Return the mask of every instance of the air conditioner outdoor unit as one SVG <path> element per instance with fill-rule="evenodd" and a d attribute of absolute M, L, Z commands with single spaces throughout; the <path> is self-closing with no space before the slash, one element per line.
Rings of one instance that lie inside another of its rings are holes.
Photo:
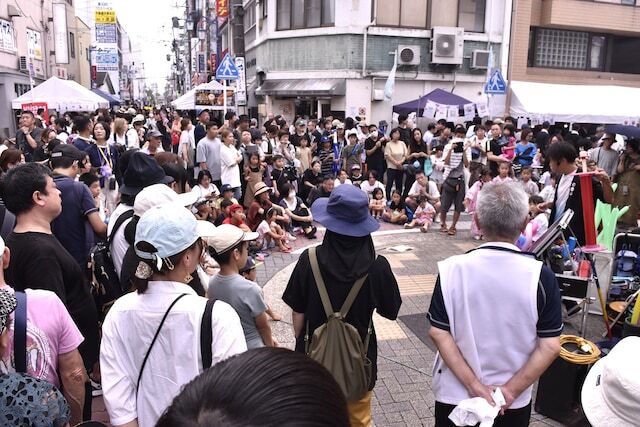
<path fill-rule="evenodd" d="M 489 68 L 490 64 L 489 65 L 490 57 L 490 52 L 487 50 L 472 50 L 471 67 L 473 69 L 483 69 L 485 70 Z"/>
<path fill-rule="evenodd" d="M 18 67 L 19 71 L 28 71 L 28 64 L 27 57 L 25 56 L 20 56 L 19 58 L 19 62 Z"/>
<path fill-rule="evenodd" d="M 399 45 L 397 49 L 397 56 L 399 65 L 419 65 L 421 60 L 420 49 L 420 45 Z"/>
<path fill-rule="evenodd" d="M 431 62 L 434 64 L 447 64 L 460 65 L 463 61 L 464 39 L 464 29 L 459 27 L 435 27 L 432 29 L 431 48 L 432 58 Z"/>
<path fill-rule="evenodd" d="M 384 99 L 384 89 L 373 89 L 372 100 L 375 101 L 383 101 Z"/>

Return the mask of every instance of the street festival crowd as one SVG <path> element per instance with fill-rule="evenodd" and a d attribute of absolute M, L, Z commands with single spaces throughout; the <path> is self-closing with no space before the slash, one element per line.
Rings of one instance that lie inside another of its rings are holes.
<path fill-rule="evenodd" d="M 193 117 L 163 108 L 147 111 L 130 108 L 44 117 L 23 110 L 16 137 L 0 144 L 0 168 L 2 173 L 0 303 L 0 425 L 75 425 L 90 418 L 92 396 L 102 395 L 113 426 L 241 425 L 371 425 L 371 399 L 377 371 L 377 342 L 371 319 L 373 311 L 394 321 L 402 303 L 396 280 L 386 257 L 376 255 L 371 235 L 381 224 L 455 236 L 462 212 L 471 214 L 473 239 L 487 241 L 474 251 L 442 261 L 428 315 L 430 337 L 438 348 L 433 377 L 436 425 L 451 425 L 462 416 L 456 405 L 478 397 L 470 412 L 503 426 L 529 425 L 532 386 L 559 353 L 563 310 L 554 273 L 523 250 L 567 210 L 582 211 L 577 169 L 593 171 L 593 198 L 630 209 L 620 220 L 621 226 L 636 227 L 640 198 L 640 141 L 574 123 L 570 130 L 545 122 L 532 128 L 508 117 L 456 125 L 440 120 L 421 130 L 401 114 L 392 128 L 357 118 L 297 118 L 290 124 L 282 116 L 270 117 L 259 127 L 257 120 L 230 112 L 219 118 L 205 109 Z M 635 338 L 628 338 L 595 366 L 609 381 L 588 377 L 583 388 L 583 408 L 592 425 L 637 425 L 639 378 L 626 378 L 606 363 L 632 361 L 640 346 Z M 269 324 L 282 318 L 268 306 L 255 278 L 258 264 L 275 251 L 290 253 L 295 239 L 313 241 L 323 233 L 321 245 L 302 252 L 282 297 L 292 310 L 296 352 L 280 349 Z M 571 225 L 579 244 L 585 244 L 581 215 L 574 215 Z"/>

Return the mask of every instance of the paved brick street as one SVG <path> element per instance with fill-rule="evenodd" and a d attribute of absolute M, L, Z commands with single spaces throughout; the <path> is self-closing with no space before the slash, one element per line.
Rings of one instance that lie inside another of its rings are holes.
<path fill-rule="evenodd" d="M 429 305 L 436 277 L 438 261 L 474 248 L 476 244 L 469 236 L 469 221 L 463 217 L 457 237 L 449 237 L 438 232 L 438 224 L 434 224 L 429 232 L 424 234 L 414 230 L 404 230 L 399 227 L 383 224 L 374 239 L 378 253 L 388 258 L 399 284 L 403 300 L 398 321 L 390 321 L 375 315 L 374 320 L 379 347 L 378 377 L 372 409 L 375 426 L 434 426 L 434 398 L 431 388 L 431 370 L 435 353 L 433 345 L 426 336 L 428 325 L 425 315 Z M 272 323 L 272 328 L 281 346 L 293 348 L 294 342 L 290 311 L 280 298 L 299 254 L 303 248 L 312 243 L 321 243 L 322 232 L 315 242 L 300 237 L 294 244 L 296 250 L 293 254 L 272 253 L 258 269 L 258 283 L 263 286 L 267 301 L 272 308 L 284 315 L 284 321 Z M 540 427 L 562 425 L 547 418 L 534 413 L 531 425 Z M 107 420 L 101 399 L 94 399 L 94 414 L 97 419 Z M 603 328 L 595 316 L 591 316 L 589 330 L 599 331 Z M 403 254 L 388 249 L 397 245 L 408 245 L 413 249 Z M 566 333 L 575 333 L 575 328 L 567 324 Z"/>

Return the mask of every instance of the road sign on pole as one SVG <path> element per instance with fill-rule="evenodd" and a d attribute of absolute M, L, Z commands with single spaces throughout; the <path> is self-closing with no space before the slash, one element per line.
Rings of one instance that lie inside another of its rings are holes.
<path fill-rule="evenodd" d="M 487 94 L 506 94 L 507 90 L 507 85 L 499 69 L 495 69 L 491 74 L 485 86 L 484 92 Z"/>
<path fill-rule="evenodd" d="M 218 67 L 216 71 L 216 80 L 237 80 L 239 77 L 239 72 L 233 60 L 228 53 L 223 59 Z"/>

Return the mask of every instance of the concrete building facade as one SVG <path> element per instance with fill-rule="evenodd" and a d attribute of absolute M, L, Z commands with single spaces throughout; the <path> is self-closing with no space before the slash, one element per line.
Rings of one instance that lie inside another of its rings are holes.
<path fill-rule="evenodd" d="M 487 76 L 487 68 L 500 68 L 506 73 L 511 16 L 511 2 L 507 0 L 340 0 L 245 0 L 243 4 L 244 38 L 248 95 L 248 110 L 254 115 L 282 114 L 291 120 L 295 115 L 324 116 L 331 113 L 338 117 L 359 116 L 376 123 L 381 120 L 391 121 L 393 105 L 415 99 L 437 88 L 452 92 L 473 102 L 486 100 L 483 89 Z M 383 88 L 393 65 L 395 53 L 399 54 L 393 101 L 383 101 Z M 451 48 L 450 43 L 455 43 L 456 52 L 443 59 L 441 48 Z M 452 36 L 443 43 L 433 40 L 443 34 Z M 489 50 L 494 54 L 492 64 L 488 64 Z"/>
<path fill-rule="evenodd" d="M 588 86 L 609 86 L 640 87 L 640 62 L 637 57 L 640 50 L 640 1 L 634 0 L 515 0 L 513 6 L 511 46 L 509 57 L 508 75 L 510 84 L 514 82 L 567 85 L 584 85 L 588 91 Z M 515 94 L 512 90 L 508 97 L 507 106 L 513 105 Z"/>
<path fill-rule="evenodd" d="M 80 51 L 78 36 L 82 31 L 77 24 L 72 0 L 0 0 L 0 31 L 2 35 L 0 45 L 0 136 L 4 137 L 15 136 L 16 127 L 15 112 L 11 110 L 10 101 L 30 90 L 31 84 L 36 85 L 52 76 L 80 81 L 80 68 L 84 66 L 82 50 Z"/>

